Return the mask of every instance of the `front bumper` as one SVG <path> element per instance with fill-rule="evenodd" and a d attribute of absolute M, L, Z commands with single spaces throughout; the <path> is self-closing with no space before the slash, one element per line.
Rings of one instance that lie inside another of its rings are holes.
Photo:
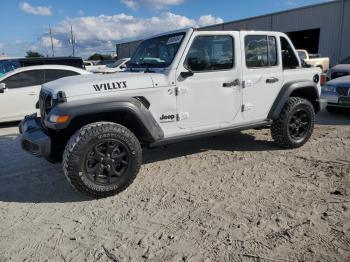
<path fill-rule="evenodd" d="M 326 101 L 326 105 L 328 106 L 337 107 L 346 108 L 350 108 L 350 104 L 342 103 L 340 103 L 341 98 L 342 99 L 346 99 L 350 100 L 350 98 L 331 93 L 323 93 L 321 97 L 321 101 L 322 100 Z"/>
<path fill-rule="evenodd" d="M 51 139 L 46 131 L 43 127 L 41 123 L 41 119 L 34 114 L 33 115 L 27 116 L 21 122 L 19 126 L 20 136 L 20 140 L 22 149 L 36 156 L 41 157 L 49 158 L 51 154 Z"/>
<path fill-rule="evenodd" d="M 320 104 L 320 110 L 324 110 L 327 106 L 328 103 L 327 99 L 320 98 L 322 99 L 319 100 Z"/>

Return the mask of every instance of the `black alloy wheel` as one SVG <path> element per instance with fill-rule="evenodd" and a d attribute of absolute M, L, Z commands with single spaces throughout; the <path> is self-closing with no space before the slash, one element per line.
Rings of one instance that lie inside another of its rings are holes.
<path fill-rule="evenodd" d="M 309 131 L 311 126 L 311 117 L 309 113 L 309 111 L 302 109 L 297 109 L 291 116 L 289 120 L 289 129 L 288 129 L 290 137 L 296 142 L 300 142 L 305 139 L 308 134 Z"/>
<path fill-rule="evenodd" d="M 106 139 L 92 146 L 85 157 L 85 168 L 87 176 L 92 182 L 102 185 L 111 185 L 117 183 L 120 178 L 125 174 L 128 169 L 129 165 L 129 149 L 122 142 L 115 139 Z"/>

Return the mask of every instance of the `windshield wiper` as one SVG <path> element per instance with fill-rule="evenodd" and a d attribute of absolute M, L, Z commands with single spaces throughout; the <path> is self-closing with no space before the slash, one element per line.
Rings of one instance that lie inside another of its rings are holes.
<path fill-rule="evenodd" d="M 133 68 L 140 65 L 137 63 L 131 62 L 133 63 L 128 63 L 127 68 L 131 70 L 132 71 L 134 69 L 136 68 Z"/>
<path fill-rule="evenodd" d="M 137 63 L 133 62 L 128 64 L 128 68 L 131 70 L 133 70 L 137 68 L 141 68 L 144 67 L 145 69 L 144 73 L 155 72 L 149 69 L 152 68 L 150 67 L 157 65 L 153 63 L 141 62 L 143 63 Z"/>
<path fill-rule="evenodd" d="M 140 63 L 142 64 L 138 64 L 142 67 L 144 66 L 145 67 L 145 71 L 143 72 L 148 73 L 153 72 L 155 71 L 152 71 L 149 69 L 150 67 L 155 65 L 156 64 L 148 63 Z"/>

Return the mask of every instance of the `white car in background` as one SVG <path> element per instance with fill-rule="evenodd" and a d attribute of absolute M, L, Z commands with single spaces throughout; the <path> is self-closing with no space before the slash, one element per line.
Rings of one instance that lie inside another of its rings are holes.
<path fill-rule="evenodd" d="M 130 60 L 130 58 L 125 58 L 115 61 L 114 63 L 102 66 L 96 66 L 88 71 L 91 71 L 89 72 L 98 73 L 108 74 L 111 73 L 122 72 L 126 70 L 127 66 L 126 65 Z"/>
<path fill-rule="evenodd" d="M 37 110 L 35 106 L 39 98 L 40 89 L 42 84 L 56 80 L 65 77 L 78 75 L 91 74 L 87 71 L 75 67 L 59 65 L 42 65 L 38 66 L 31 66 L 19 68 L 9 72 L 0 78 L 0 122 L 7 122 L 20 120 L 29 114 L 35 113 Z"/>
<path fill-rule="evenodd" d="M 306 51 L 308 50 L 300 49 L 298 50 L 296 50 L 301 60 L 302 59 L 306 63 L 312 66 L 318 67 L 322 69 L 323 72 L 329 71 L 330 61 L 329 57 L 320 57 L 320 55 L 310 54 Z"/>
<path fill-rule="evenodd" d="M 90 71 L 91 68 L 95 67 L 96 62 L 95 61 L 85 60 L 87 61 L 83 61 L 84 66 L 87 71 Z"/>

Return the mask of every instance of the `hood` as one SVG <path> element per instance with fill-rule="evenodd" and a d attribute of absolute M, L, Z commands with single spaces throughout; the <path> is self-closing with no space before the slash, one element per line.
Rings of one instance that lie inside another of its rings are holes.
<path fill-rule="evenodd" d="M 335 86 L 339 86 L 350 87 L 350 76 L 343 76 L 345 77 L 340 77 L 333 80 L 327 82 L 327 85 Z"/>
<path fill-rule="evenodd" d="M 123 72 L 116 74 L 105 75 L 99 74 L 92 74 L 67 77 L 47 83 L 43 85 L 43 89 L 48 90 L 52 93 L 55 98 L 59 91 L 63 91 L 67 98 L 71 97 L 94 94 L 101 94 L 111 92 L 132 90 L 135 89 L 150 88 L 154 86 L 151 74 L 140 72 Z"/>

